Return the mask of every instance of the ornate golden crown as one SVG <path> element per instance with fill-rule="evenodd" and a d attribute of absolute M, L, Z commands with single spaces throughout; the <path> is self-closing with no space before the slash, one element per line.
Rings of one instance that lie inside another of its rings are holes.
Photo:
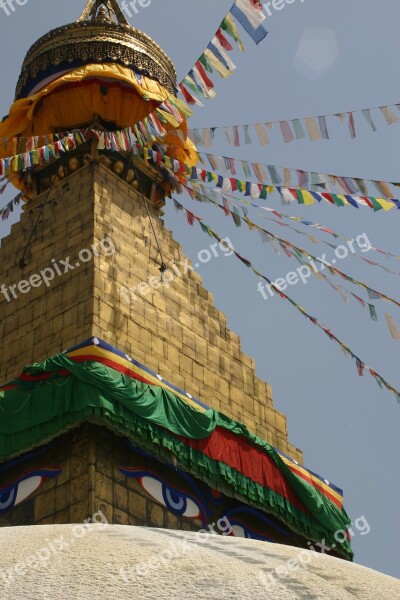
<path fill-rule="evenodd" d="M 16 89 L 16 99 L 27 96 L 33 88 L 56 71 L 82 66 L 89 63 L 114 62 L 148 76 L 157 81 L 172 93 L 176 92 L 176 70 L 171 60 L 161 48 L 146 34 L 130 26 L 124 16 L 116 0 L 89 0 L 78 21 L 55 29 L 43 36 L 30 48 L 25 58 Z"/>

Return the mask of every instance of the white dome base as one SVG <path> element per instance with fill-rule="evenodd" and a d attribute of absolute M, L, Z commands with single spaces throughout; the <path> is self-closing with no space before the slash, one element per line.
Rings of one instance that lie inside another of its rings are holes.
<path fill-rule="evenodd" d="M 348 562 L 292 547 L 245 539 L 187 532 L 126 526 L 94 524 L 88 525 L 51 525 L 5 528 L 0 529 L 0 600 L 133 600 L 219 599 L 312 600 L 392 600 L 400 597 L 400 581 Z"/>

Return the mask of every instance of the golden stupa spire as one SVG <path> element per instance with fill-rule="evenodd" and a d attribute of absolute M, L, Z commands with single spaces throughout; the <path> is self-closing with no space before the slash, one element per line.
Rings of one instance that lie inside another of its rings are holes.
<path fill-rule="evenodd" d="M 78 22 L 99 18 L 104 18 L 111 20 L 115 19 L 118 24 L 123 25 L 129 25 L 129 24 L 120 7 L 117 0 L 88 0 L 84 9 L 78 20 Z"/>

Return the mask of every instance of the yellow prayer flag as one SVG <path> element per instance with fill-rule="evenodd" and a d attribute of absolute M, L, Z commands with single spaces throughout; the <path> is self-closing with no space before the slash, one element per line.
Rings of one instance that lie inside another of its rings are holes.
<path fill-rule="evenodd" d="M 391 316 L 385 313 L 385 317 L 387 321 L 390 332 L 394 340 L 400 340 L 400 329 L 397 328 L 396 324 Z"/>
<path fill-rule="evenodd" d="M 284 186 L 286 187 L 290 187 L 291 185 L 291 173 L 290 169 L 286 168 L 285 167 L 283 171 L 284 175 Z"/>
<path fill-rule="evenodd" d="M 305 120 L 310 139 L 313 141 L 317 141 L 321 139 L 321 134 L 319 129 L 316 124 L 316 123 L 313 118 L 306 118 Z"/>
<path fill-rule="evenodd" d="M 392 112 L 388 106 L 382 106 L 384 107 L 380 107 L 380 109 L 383 114 L 385 118 L 385 119 L 389 125 L 400 122 L 400 120 L 397 116 L 397 115 Z"/>
<path fill-rule="evenodd" d="M 395 204 L 387 200 L 380 198 L 375 199 L 381 204 L 382 208 L 386 211 L 388 211 L 394 208 L 395 206 Z"/>
<path fill-rule="evenodd" d="M 309 191 L 305 190 L 301 190 L 301 192 L 304 202 L 305 205 L 309 205 L 314 204 L 315 200 L 311 193 Z"/>
<path fill-rule="evenodd" d="M 236 23 L 231 13 L 228 13 L 226 17 L 225 16 L 225 21 L 229 27 L 233 34 L 235 36 L 240 50 L 243 52 L 245 51 L 245 47 L 240 37 L 239 32 L 236 26 Z"/>
<path fill-rule="evenodd" d="M 180 124 L 170 113 L 161 109 L 162 108 L 156 108 L 156 113 L 160 114 L 163 118 L 167 120 L 169 124 L 176 128 L 178 128 Z"/>
<path fill-rule="evenodd" d="M 216 57 L 209 49 L 206 49 L 204 53 L 209 62 L 216 70 L 220 75 L 223 78 L 228 78 L 233 72 L 228 70 Z"/>
<path fill-rule="evenodd" d="M 264 146 L 268 144 L 269 144 L 269 139 L 266 130 L 265 126 L 262 124 L 256 124 L 255 127 L 257 134 L 259 139 L 260 145 Z"/>

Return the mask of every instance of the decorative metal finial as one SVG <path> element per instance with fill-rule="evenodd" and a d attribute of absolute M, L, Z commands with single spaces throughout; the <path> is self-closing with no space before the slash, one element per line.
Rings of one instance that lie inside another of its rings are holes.
<path fill-rule="evenodd" d="M 95 20 L 103 22 L 113 22 L 113 18 L 115 18 L 116 22 L 121 25 L 129 25 L 129 24 L 120 7 L 117 0 L 88 0 L 84 9 L 77 22 Z"/>
<path fill-rule="evenodd" d="M 106 7 L 105 9 L 104 5 L 99 8 L 96 18 L 96 21 L 103 22 L 111 22 L 112 20 L 107 14 Z"/>

